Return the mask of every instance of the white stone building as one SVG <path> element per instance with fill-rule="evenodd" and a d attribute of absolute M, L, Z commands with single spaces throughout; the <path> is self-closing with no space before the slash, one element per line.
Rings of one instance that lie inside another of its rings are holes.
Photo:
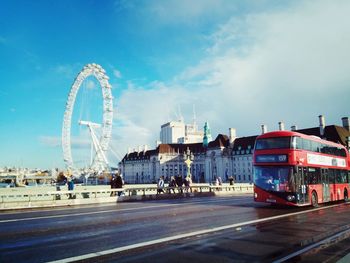
<path fill-rule="evenodd" d="M 160 140 L 162 144 L 174 144 L 181 143 L 179 144 L 197 143 L 201 143 L 203 139 L 203 131 L 199 131 L 197 125 L 194 121 L 193 124 L 185 124 L 183 120 L 178 120 L 180 121 L 172 121 L 162 125 L 161 127 L 160 136 Z"/>

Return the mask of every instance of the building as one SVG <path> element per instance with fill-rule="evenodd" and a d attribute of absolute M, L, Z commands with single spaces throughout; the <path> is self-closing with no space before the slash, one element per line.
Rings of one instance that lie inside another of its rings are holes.
<path fill-rule="evenodd" d="M 160 138 L 161 143 L 167 144 L 176 143 L 177 143 L 179 139 L 185 136 L 185 123 L 181 120 L 179 121 L 172 121 L 162 125 L 161 127 Z"/>
<path fill-rule="evenodd" d="M 232 163 L 231 174 L 236 182 L 253 182 L 253 153 L 255 141 L 257 136 L 250 136 L 246 137 L 237 138 L 234 143 L 231 153 L 231 161 Z"/>
<path fill-rule="evenodd" d="M 171 144 L 178 143 L 182 144 L 195 143 L 201 143 L 203 139 L 203 132 L 198 130 L 198 127 L 195 121 L 191 124 L 185 124 L 183 120 L 178 120 L 180 121 L 172 121 L 162 125 L 161 128 L 160 135 L 160 139 L 161 143 L 166 144 Z"/>
<path fill-rule="evenodd" d="M 134 152 L 126 155 L 120 163 L 120 167 L 124 177 L 124 180 L 128 183 L 155 183 L 160 176 L 164 176 L 166 182 L 172 176 L 182 175 L 183 176 L 187 174 L 187 168 L 185 164 L 185 156 L 184 154 L 188 148 L 193 155 L 193 162 L 191 169 L 192 178 L 193 182 L 204 182 L 205 166 L 205 149 L 202 145 L 202 143 L 195 143 L 191 144 L 159 144 L 156 149 L 143 152 Z"/>

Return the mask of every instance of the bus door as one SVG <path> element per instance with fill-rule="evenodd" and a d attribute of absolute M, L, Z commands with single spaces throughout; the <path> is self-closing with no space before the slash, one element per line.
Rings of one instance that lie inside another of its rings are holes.
<path fill-rule="evenodd" d="M 330 189 L 329 184 L 328 169 L 321 169 L 321 179 L 322 187 L 323 197 L 323 201 L 326 202 L 330 201 Z"/>
<path fill-rule="evenodd" d="M 296 179 L 297 193 L 298 203 L 303 204 L 308 202 L 307 179 L 306 181 L 307 169 L 306 167 L 297 167 L 297 174 Z"/>

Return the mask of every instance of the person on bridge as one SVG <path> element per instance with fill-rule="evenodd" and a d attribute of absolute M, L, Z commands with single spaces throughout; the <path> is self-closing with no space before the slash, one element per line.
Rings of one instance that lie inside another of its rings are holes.
<path fill-rule="evenodd" d="M 234 185 L 234 179 L 232 175 L 231 177 L 230 175 L 229 180 L 230 185 Z"/>
<path fill-rule="evenodd" d="M 178 188 L 178 192 L 181 193 L 183 193 L 183 189 L 182 188 L 183 184 L 183 180 L 182 175 L 178 175 L 176 178 L 176 183 Z"/>
<path fill-rule="evenodd" d="M 164 193 L 164 189 L 163 191 L 164 185 L 164 176 L 161 176 L 159 179 L 157 186 L 157 194 Z"/>
<path fill-rule="evenodd" d="M 112 176 L 110 183 L 111 187 L 111 189 L 115 189 L 116 187 L 116 177 L 113 173 Z M 111 191 L 110 197 L 111 196 L 116 196 L 116 191 Z"/>
<path fill-rule="evenodd" d="M 115 183 L 115 188 L 123 188 L 124 183 L 122 178 L 120 174 L 118 173 L 116 174 Z M 121 196 L 123 192 L 122 191 L 118 191 L 118 196 Z"/>
<path fill-rule="evenodd" d="M 169 195 L 171 192 L 172 190 L 175 195 L 176 181 L 174 175 L 173 177 L 172 175 L 168 186 L 169 190 Z"/>
<path fill-rule="evenodd" d="M 191 187 L 192 181 L 190 176 L 188 176 L 184 179 L 184 183 L 187 194 L 189 191 L 189 189 L 191 193 L 192 191 Z"/>
<path fill-rule="evenodd" d="M 72 177 L 68 177 L 68 191 L 73 191 L 74 189 L 74 182 Z M 71 192 L 69 195 L 69 199 L 74 199 L 75 197 Z"/>

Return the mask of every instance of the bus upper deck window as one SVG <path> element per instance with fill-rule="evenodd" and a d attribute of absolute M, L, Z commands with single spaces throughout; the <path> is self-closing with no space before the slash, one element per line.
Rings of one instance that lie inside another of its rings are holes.
<path fill-rule="evenodd" d="M 296 137 L 292 137 L 291 144 L 291 148 L 293 149 L 297 149 L 297 141 Z"/>

